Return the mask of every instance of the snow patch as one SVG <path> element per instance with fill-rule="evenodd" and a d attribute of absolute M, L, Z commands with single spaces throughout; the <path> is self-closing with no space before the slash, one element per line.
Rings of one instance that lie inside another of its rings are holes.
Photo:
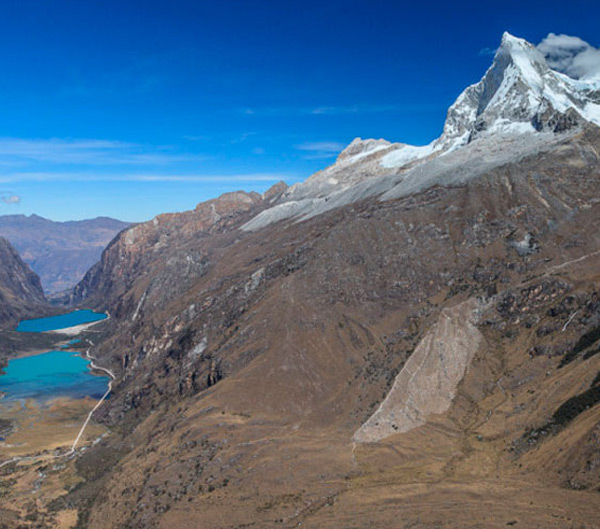
<path fill-rule="evenodd" d="M 191 359 L 195 358 L 199 356 L 207 349 L 208 341 L 206 336 L 202 338 L 202 339 L 188 354 Z"/>
<path fill-rule="evenodd" d="M 402 148 L 388 154 L 383 157 L 380 162 L 383 167 L 388 168 L 395 168 L 402 167 L 415 160 L 424 158 L 430 155 L 436 150 L 433 143 L 425 146 L 413 146 L 407 145 Z"/>

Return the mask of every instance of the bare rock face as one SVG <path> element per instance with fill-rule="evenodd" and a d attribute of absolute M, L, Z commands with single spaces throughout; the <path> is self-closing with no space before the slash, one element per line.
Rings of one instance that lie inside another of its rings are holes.
<path fill-rule="evenodd" d="M 288 185 L 283 181 L 279 181 L 279 182 L 270 187 L 262 196 L 263 199 L 270 202 L 274 202 L 276 200 L 288 189 Z"/>
<path fill-rule="evenodd" d="M 476 326 L 476 312 L 478 301 L 471 298 L 455 307 L 444 309 L 436 322 L 419 344 L 397 377 L 391 390 L 378 409 L 354 435 L 355 442 L 376 442 L 396 433 L 407 432 L 426 423 L 431 415 L 444 413 L 449 409 L 457 392 L 457 387 L 462 380 L 481 342 L 483 336 Z"/>
<path fill-rule="evenodd" d="M 39 277 L 23 262 L 17 252 L 6 239 L 0 238 L 0 325 L 14 323 L 21 318 L 33 314 L 47 305 Z"/>
<path fill-rule="evenodd" d="M 71 303 L 76 304 L 85 299 L 88 304 L 112 299 L 125 292 L 136 272 L 151 262 L 160 261 L 160 266 L 165 270 L 165 281 L 170 281 L 174 288 L 171 292 L 171 296 L 185 288 L 186 280 L 192 280 L 205 272 L 208 265 L 205 253 L 197 248 L 187 250 L 186 245 L 191 240 L 199 241 L 211 234 L 227 231 L 240 217 L 254 210 L 265 201 L 258 193 L 233 192 L 200 204 L 194 210 L 178 214 L 161 214 L 151 221 L 132 226 L 110 244 L 103 253 L 101 261 L 91 269 L 73 291 Z M 267 192 L 267 196 L 278 196 L 282 191 L 280 183 L 276 188 Z M 169 254 L 169 259 L 162 259 L 165 254 Z"/>

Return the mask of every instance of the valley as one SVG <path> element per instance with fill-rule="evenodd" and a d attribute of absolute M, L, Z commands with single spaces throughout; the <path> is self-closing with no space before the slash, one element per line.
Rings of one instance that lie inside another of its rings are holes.
<path fill-rule="evenodd" d="M 49 501 L 48 494 L 58 494 L 63 486 L 57 488 L 51 477 L 49 487 L 45 486 L 46 474 L 38 469 L 52 468 L 60 470 L 61 480 L 76 449 L 85 448 L 107 434 L 106 428 L 92 420 L 93 414 L 110 394 L 110 372 L 96 366 L 88 357 L 85 348 L 93 344 L 92 337 L 96 335 L 89 327 L 106 320 L 108 315 L 85 311 L 74 311 L 57 316 L 21 321 L 17 327 L 17 332 L 29 337 L 42 333 L 49 337 L 55 350 L 50 352 L 26 350 L 9 359 L 0 376 L 0 417 L 0 454 L 3 459 L 0 468 L 17 466 L 17 471 L 11 473 L 11 504 L 26 515 L 30 500 L 19 493 L 21 481 L 27 485 L 37 475 L 34 488 L 43 504 Z M 76 333 L 80 338 L 69 338 Z M 1 495 L 6 499 L 6 488 Z"/>
<path fill-rule="evenodd" d="M 73 287 L 99 258 L 103 249 L 118 232 L 127 227 L 128 223 L 109 218 L 99 218 L 81 221 L 63 222 L 55 222 L 36 215 L 2 215 L 0 219 L 0 232 L 19 252 L 23 259 L 39 277 L 47 294 L 56 295 Z"/>
<path fill-rule="evenodd" d="M 86 529 L 209 528 L 213 529 L 274 528 L 470 529 L 520 527 L 531 529 L 594 529 L 600 526 L 600 100 L 599 79 L 574 79 L 550 67 L 551 59 L 530 43 L 506 33 L 482 81 L 468 87 L 450 108 L 442 135 L 425 147 L 356 138 L 327 168 L 290 187 L 280 181 L 264 193 L 235 191 L 198 204 L 192 211 L 163 214 L 120 231 L 74 288 L 52 306 L 45 300 L 39 280 L 6 242 L 4 254 L 15 273 L 0 275 L 0 292 L 20 301 L 3 305 L 7 365 L 0 381 L 9 380 L 15 366 L 43 350 L 78 352 L 76 371 L 86 377 L 58 398 L 21 398 L 2 412 L 0 452 L 0 528 Z M 33 331 L 26 341 L 10 328 Z M 46 366 L 66 373 L 54 358 Z M 55 373 L 42 387 L 62 382 Z"/>
<path fill-rule="evenodd" d="M 16 332 L 28 333 L 58 333 L 54 339 L 55 350 L 46 352 L 31 350 L 21 352 L 7 361 L 0 376 L 0 409 L 2 413 L 3 427 L 0 451 L 4 456 L 33 456 L 37 453 L 48 452 L 63 446 L 66 439 L 74 448 L 81 436 L 88 433 L 84 431 L 92 410 L 107 397 L 110 389 L 107 383 L 109 372 L 95 366 L 87 357 L 87 352 L 83 348 L 93 343 L 90 338 L 64 340 L 67 335 L 61 331 L 72 329 L 72 322 L 81 322 L 80 326 L 90 325 L 91 321 L 99 322 L 107 316 L 103 314 L 97 314 L 90 311 L 78 311 L 58 316 L 20 322 Z"/>

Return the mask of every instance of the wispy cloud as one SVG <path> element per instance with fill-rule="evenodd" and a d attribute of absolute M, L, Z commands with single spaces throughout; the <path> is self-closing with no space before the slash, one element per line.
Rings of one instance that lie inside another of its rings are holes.
<path fill-rule="evenodd" d="M 253 173 L 228 175 L 216 174 L 146 174 L 116 173 L 105 175 L 94 173 L 80 172 L 74 171 L 72 172 L 19 172 L 0 176 L 0 183 L 8 184 L 18 182 L 49 182 L 53 181 L 68 182 L 98 181 L 117 182 L 193 182 L 217 183 L 240 182 L 276 182 L 280 180 L 296 180 L 298 176 L 278 173 Z"/>
<path fill-rule="evenodd" d="M 149 148 L 138 144 L 119 141 L 94 139 L 74 140 L 53 138 L 49 139 L 34 139 L 0 138 L 0 165 L 21 164 L 35 162 L 70 165 L 162 165 L 180 161 L 200 160 L 206 158 L 198 155 L 165 152 L 160 148 Z"/>
<path fill-rule="evenodd" d="M 197 141 L 205 141 L 210 139 L 210 136 L 206 135 L 184 135 L 183 138 L 184 139 L 188 141 L 196 142 Z"/>
<path fill-rule="evenodd" d="M 131 181 L 164 182 L 208 182 L 212 183 L 255 182 L 277 182 L 281 180 L 286 180 L 290 179 L 290 175 L 283 175 L 279 173 L 272 174 L 258 173 L 250 173 L 246 174 L 226 175 L 127 175 L 125 178 Z M 297 177 L 292 177 L 293 181 Z"/>
<path fill-rule="evenodd" d="M 306 142 L 295 146 L 297 149 L 305 151 L 321 151 L 337 153 L 345 147 L 344 143 L 332 141 L 323 141 L 319 142 Z"/>
<path fill-rule="evenodd" d="M 485 47 L 480 50 L 478 55 L 482 57 L 486 57 L 495 55 L 497 50 L 497 48 L 496 48 Z"/>
<path fill-rule="evenodd" d="M 341 142 L 329 141 L 320 141 L 318 142 L 305 142 L 301 144 L 295 145 L 295 149 L 306 152 L 306 153 L 303 157 L 306 159 L 323 159 L 335 157 L 342 150 L 347 146 Z"/>
<path fill-rule="evenodd" d="M 314 115 L 330 115 L 353 114 L 358 114 L 381 113 L 391 112 L 402 109 L 403 107 L 396 105 L 352 105 L 350 106 L 322 106 L 311 109 L 310 113 Z"/>
<path fill-rule="evenodd" d="M 306 116 L 360 114 L 370 114 L 391 112 L 407 110 L 407 107 L 400 105 L 357 105 L 344 106 L 330 105 L 299 107 L 267 107 L 245 108 L 240 110 L 240 112 L 247 115 L 266 116 Z"/>
<path fill-rule="evenodd" d="M 243 143 L 252 138 L 258 135 L 258 132 L 254 131 L 248 131 L 243 133 L 236 137 L 230 139 L 229 142 L 232 144 Z"/>
<path fill-rule="evenodd" d="M 235 183 L 246 184 L 250 187 L 261 182 L 276 182 L 280 180 L 296 181 L 301 177 L 291 174 L 256 172 L 250 170 L 246 173 L 227 174 L 213 173 L 206 164 L 197 163 L 207 161 L 208 157 L 200 154 L 180 153 L 174 145 L 148 146 L 122 141 L 91 139 L 38 139 L 0 138 L 0 185 L 13 187 L 20 183 L 53 182 L 153 182 L 230 184 Z M 8 204 L 18 204 L 20 200 L 19 194 L 0 190 L 0 200 Z M 256 155 L 263 155 L 265 150 L 257 145 L 252 152 Z M 238 141 L 243 141 L 254 133 L 247 133 Z"/>

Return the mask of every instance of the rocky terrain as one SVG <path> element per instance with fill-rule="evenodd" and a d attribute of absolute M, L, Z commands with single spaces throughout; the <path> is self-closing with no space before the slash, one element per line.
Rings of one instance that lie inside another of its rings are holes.
<path fill-rule="evenodd" d="M 107 311 L 112 315 L 91 353 L 117 375 L 110 400 L 96 416 L 111 433 L 63 465 L 8 465 L 1 469 L 6 500 L 0 511 L 6 527 L 159 528 L 394 527 L 412 529 L 517 527 L 591 529 L 600 526 L 600 132 L 593 110 L 599 101 L 595 82 L 571 81 L 548 67 L 542 54 L 526 42 L 506 34 L 493 64 L 480 83 L 468 89 L 450 110 L 443 136 L 426 149 L 374 140 L 355 140 L 333 166 L 290 188 L 281 183 L 263 195 L 239 192 L 200 204 L 194 211 L 163 216 L 121 232 L 74 290 L 71 302 Z M 32 496 L 27 479 L 38 479 L 44 476 Z"/>
<path fill-rule="evenodd" d="M 17 252 L 6 239 L 0 237 L 0 328 L 11 324 L 46 307 L 46 302 L 39 277 L 24 263 Z"/>
<path fill-rule="evenodd" d="M 109 218 L 99 218 L 79 221 L 57 222 L 35 215 L 0 215 L 0 236 L 7 238 L 19 252 L 24 261 L 40 276 L 45 292 L 51 294 L 70 289 L 79 282 L 90 267 L 100 259 L 102 251 L 117 233 L 130 224 Z"/>

